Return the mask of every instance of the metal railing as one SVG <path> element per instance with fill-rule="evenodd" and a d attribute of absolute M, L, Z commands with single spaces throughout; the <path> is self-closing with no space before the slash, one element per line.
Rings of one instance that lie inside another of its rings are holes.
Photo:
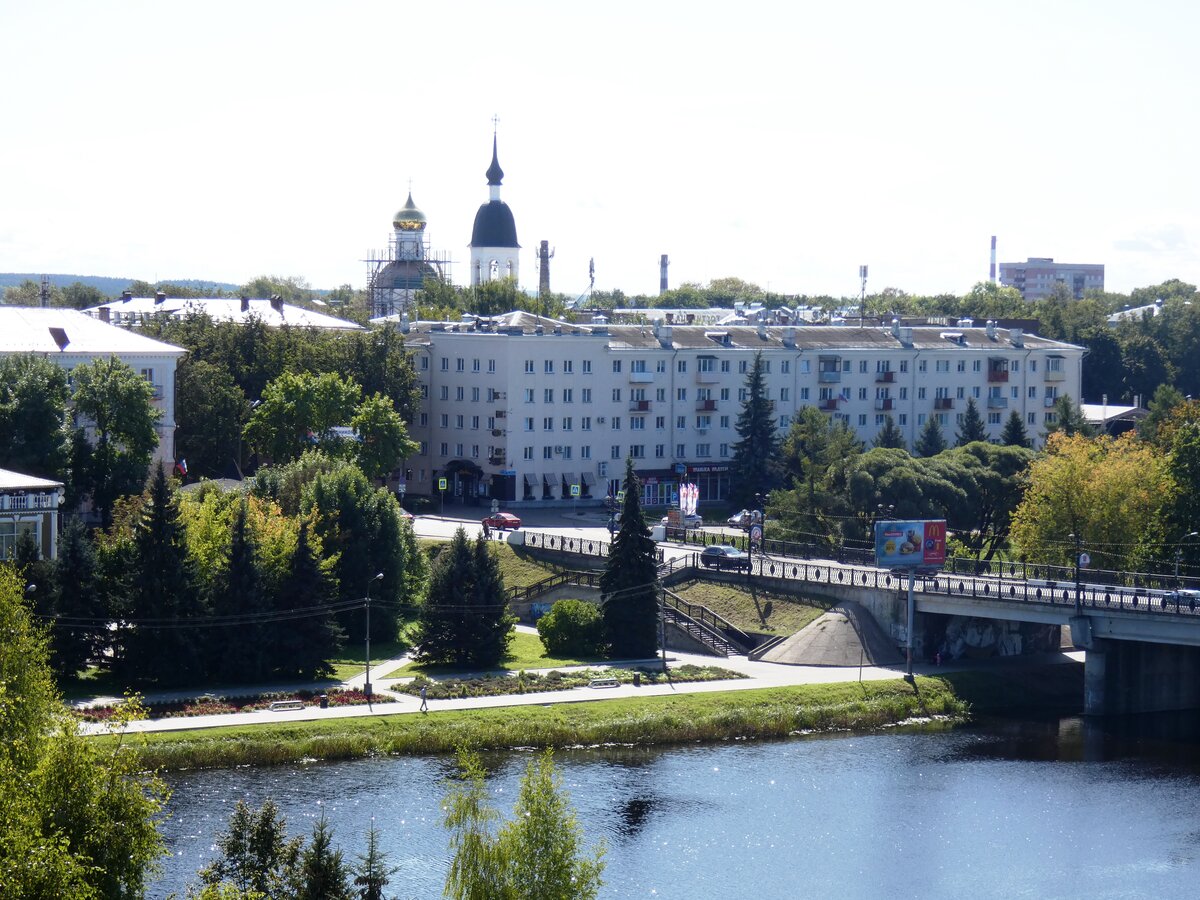
<path fill-rule="evenodd" d="M 524 531 L 524 546 L 531 548 L 605 558 L 610 554 L 611 542 L 594 539 L 529 531 Z M 659 546 L 656 550 L 656 562 L 662 562 L 664 558 L 664 550 Z"/>
<path fill-rule="evenodd" d="M 705 606 L 688 602 L 672 592 L 664 589 L 663 592 L 664 602 L 666 606 L 684 614 L 694 621 L 716 633 L 724 640 L 743 652 L 748 652 L 754 645 L 754 640 L 742 630 Z"/>

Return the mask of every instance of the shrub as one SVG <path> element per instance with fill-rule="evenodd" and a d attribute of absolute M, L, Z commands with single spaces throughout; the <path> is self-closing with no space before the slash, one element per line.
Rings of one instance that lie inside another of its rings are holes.
<path fill-rule="evenodd" d="M 550 655 L 564 657 L 587 657 L 600 655 L 603 643 L 603 621 L 600 609 L 592 604 L 581 600 L 568 599 L 555 602 L 550 610 L 538 620 L 537 627 L 543 643 Z"/>

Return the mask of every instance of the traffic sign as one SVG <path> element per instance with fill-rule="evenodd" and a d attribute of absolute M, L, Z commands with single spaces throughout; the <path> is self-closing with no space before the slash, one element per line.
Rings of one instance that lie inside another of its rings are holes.
<path fill-rule="evenodd" d="M 438 490 L 444 492 L 447 488 L 447 479 L 444 477 L 440 477 L 438 480 Z"/>
<path fill-rule="evenodd" d="M 580 484 L 570 484 L 570 496 L 577 499 L 580 495 Z"/>
<path fill-rule="evenodd" d="M 616 495 L 616 500 L 620 503 L 624 501 L 625 497 L 625 490 L 619 490 Z"/>

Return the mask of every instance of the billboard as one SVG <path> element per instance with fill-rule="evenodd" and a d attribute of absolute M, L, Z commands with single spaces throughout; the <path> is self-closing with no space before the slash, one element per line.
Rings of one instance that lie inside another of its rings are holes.
<path fill-rule="evenodd" d="M 904 569 L 939 569 L 945 564 L 946 542 L 946 520 L 917 520 L 913 521 L 880 521 L 875 524 L 875 546 L 876 564 L 881 568 Z"/>

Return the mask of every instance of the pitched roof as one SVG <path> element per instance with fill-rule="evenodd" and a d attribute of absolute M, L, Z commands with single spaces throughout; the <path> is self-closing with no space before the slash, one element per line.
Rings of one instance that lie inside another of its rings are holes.
<path fill-rule="evenodd" d="M 0 490 L 51 490 L 63 487 L 61 482 L 41 478 L 4 469 L 0 469 Z"/>
<path fill-rule="evenodd" d="M 121 354 L 184 355 L 183 349 L 101 321 L 75 309 L 0 306 L 0 353 L 82 354 L 87 355 Z"/>
<path fill-rule="evenodd" d="M 107 307 L 114 323 L 126 322 L 137 324 L 145 317 L 163 314 L 181 318 L 191 313 L 203 313 L 216 322 L 231 322 L 244 323 L 255 317 L 270 327 L 290 326 L 297 327 L 310 327 L 326 330 L 364 330 L 353 322 L 285 303 L 275 303 L 268 299 L 214 298 L 124 297 L 84 310 L 90 315 L 100 316 L 100 310 Z"/>

